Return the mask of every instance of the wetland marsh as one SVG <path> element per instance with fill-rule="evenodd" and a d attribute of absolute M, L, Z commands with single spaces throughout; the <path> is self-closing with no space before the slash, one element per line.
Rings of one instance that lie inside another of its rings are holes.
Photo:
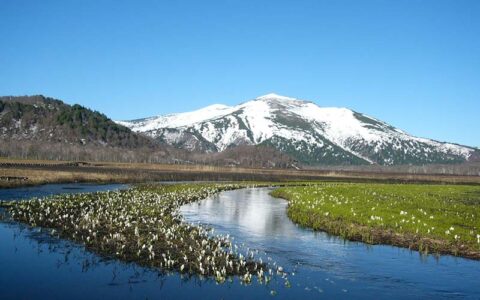
<path fill-rule="evenodd" d="M 263 188 L 271 184 L 196 184 L 186 183 L 171 185 L 141 185 L 129 190 L 71 195 L 62 194 L 39 200 L 3 202 L 4 212 L 8 211 L 0 225 L 2 275 L 0 281 L 2 287 L 1 298 L 84 298 L 142 299 L 159 297 L 172 298 L 187 298 L 199 293 L 210 298 L 225 298 L 238 299 L 267 297 L 288 298 L 348 297 L 367 298 L 382 296 L 392 298 L 479 298 L 480 291 L 476 283 L 480 275 L 479 261 L 450 256 L 435 256 L 390 246 L 350 242 L 340 237 L 302 227 L 290 220 L 290 209 L 299 204 L 272 197 L 269 193 L 304 192 L 319 197 L 329 187 L 336 189 L 343 184 L 331 183 L 310 183 L 305 187 Z M 363 191 L 373 203 L 372 191 L 360 183 L 355 195 Z M 20 288 L 25 279 L 30 281 L 29 289 Z M 469 198 L 464 205 L 470 205 L 474 198 Z M 419 190 L 414 190 L 411 195 L 420 195 Z M 402 208 L 410 214 L 416 210 Z M 476 218 L 470 224 L 474 231 Z M 352 187 L 345 184 L 348 191 Z"/>

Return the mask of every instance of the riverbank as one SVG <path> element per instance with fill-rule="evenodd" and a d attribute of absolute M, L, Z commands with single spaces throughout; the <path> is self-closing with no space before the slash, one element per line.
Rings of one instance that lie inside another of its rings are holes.
<path fill-rule="evenodd" d="M 233 167 L 222 167 L 199 165 L 171 165 L 130 163 L 87 162 L 46 161 L 4 159 L 0 158 L 0 188 L 14 187 L 54 183 L 70 183 L 74 182 L 97 183 L 137 183 L 159 181 L 321 181 L 378 182 L 401 183 L 440 183 L 480 185 L 480 176 L 441 175 L 437 174 L 416 174 L 377 172 L 338 171 L 320 170 L 267 169 L 260 169 Z"/>
<path fill-rule="evenodd" d="M 324 183 L 316 186 L 280 188 L 272 192 L 273 196 L 289 200 L 287 212 L 290 219 L 300 225 L 355 241 L 359 241 L 370 244 L 385 244 L 417 250 L 424 253 L 449 254 L 474 259 L 480 259 L 480 187 L 455 185 L 424 185 L 332 183 Z"/>

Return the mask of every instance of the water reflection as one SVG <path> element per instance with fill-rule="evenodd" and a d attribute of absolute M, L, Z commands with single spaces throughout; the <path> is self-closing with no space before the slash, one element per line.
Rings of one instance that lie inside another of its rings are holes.
<path fill-rule="evenodd" d="M 126 184 L 99 184 L 77 183 L 69 183 L 65 184 L 49 184 L 26 187 L 0 189 L 0 200 L 8 201 L 13 200 L 20 200 L 34 198 L 40 198 L 58 194 L 83 193 L 106 191 L 126 189 L 130 186 Z"/>
<path fill-rule="evenodd" d="M 164 273 L 160 271 L 141 267 L 132 263 L 123 263 L 116 260 L 100 257 L 87 251 L 81 246 L 52 236 L 47 232 L 43 232 L 36 229 L 32 230 L 25 226 L 15 223 L 0 223 L 0 299 L 146 299 L 150 298 L 189 299 L 200 291 L 208 298 L 225 298 L 232 293 L 242 298 L 251 296 L 255 298 L 268 296 L 270 290 L 257 284 L 253 284 L 245 289 L 237 280 L 219 286 L 211 279 L 201 279 L 195 276 L 180 276 L 176 273 Z"/>
<path fill-rule="evenodd" d="M 187 218 L 197 215 L 198 219 L 206 220 L 212 224 L 221 224 L 228 223 L 235 224 L 236 227 L 241 227 L 243 231 L 248 233 L 253 237 L 261 237 L 266 235 L 288 237 L 294 237 L 297 230 L 284 221 L 284 215 L 286 207 L 286 202 L 282 201 L 272 207 L 271 203 L 267 203 L 260 201 L 234 201 L 239 197 L 238 193 L 225 193 L 220 195 L 222 196 L 217 195 L 210 199 L 191 204 L 194 208 L 183 207 L 181 211 Z M 252 190 L 249 193 L 249 197 L 258 198 L 262 196 L 264 192 L 261 190 Z"/>
<path fill-rule="evenodd" d="M 281 265 L 288 271 L 297 274 L 291 278 L 293 294 L 309 294 L 320 289 L 325 293 L 347 293 L 351 296 L 368 298 L 380 295 L 396 298 L 415 297 L 463 297 L 480 298 L 480 288 L 477 281 L 480 276 L 480 262 L 447 256 L 443 256 L 440 260 L 433 256 L 421 256 L 416 252 L 389 246 L 369 246 L 361 243 L 351 242 L 319 232 L 315 232 L 299 227 L 291 222 L 286 215 L 286 201 L 269 197 L 269 189 L 247 189 L 238 191 L 230 191 L 200 202 L 183 206 L 181 210 L 187 221 L 209 224 L 222 233 L 229 233 L 235 237 L 237 242 L 243 243 L 258 250 Z"/>

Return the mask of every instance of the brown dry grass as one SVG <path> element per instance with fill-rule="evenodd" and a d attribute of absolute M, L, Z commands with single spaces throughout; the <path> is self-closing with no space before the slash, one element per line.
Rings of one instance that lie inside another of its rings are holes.
<path fill-rule="evenodd" d="M 232 167 L 222 167 L 198 165 L 172 165 L 158 164 L 98 162 L 90 163 L 86 166 L 65 166 L 65 161 L 25 160 L 0 158 L 0 177 L 4 177 L 0 182 L 0 187 L 8 187 L 49 183 L 70 182 L 100 182 L 104 183 L 115 182 L 131 182 L 189 180 L 264 180 L 268 181 L 319 180 L 366 181 L 399 182 L 436 182 L 456 184 L 480 184 L 480 176 L 436 175 L 414 174 L 407 174 L 380 172 L 329 171 L 309 170 L 273 169 L 259 169 Z M 26 181 L 16 180 L 6 181 L 5 177 L 29 177 Z M 4 164 L 18 164 L 13 166 L 8 166 Z"/>
<path fill-rule="evenodd" d="M 24 177 L 29 178 L 25 181 L 21 180 L 0 180 L 0 188 L 24 186 L 29 185 L 37 185 L 51 183 L 84 182 L 98 183 L 119 182 L 127 182 L 131 181 L 127 176 L 123 176 L 120 174 L 114 174 L 88 172 L 58 171 L 41 170 L 29 169 L 0 169 L 0 177 L 15 177 L 19 178 Z"/>

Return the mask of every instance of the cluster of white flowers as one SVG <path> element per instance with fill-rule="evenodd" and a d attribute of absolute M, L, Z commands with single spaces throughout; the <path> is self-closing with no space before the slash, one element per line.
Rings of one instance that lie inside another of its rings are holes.
<path fill-rule="evenodd" d="M 209 229 L 202 226 L 184 223 L 177 209 L 185 203 L 205 198 L 222 190 L 238 188 L 238 185 L 199 185 L 194 187 L 180 186 L 176 191 L 174 187 L 139 188 L 126 191 L 56 196 L 51 199 L 20 202 L 10 208 L 13 219 L 35 226 L 55 229 L 55 234 L 85 244 L 90 249 L 102 255 L 115 256 L 120 260 L 134 261 L 144 265 L 165 270 L 174 270 L 184 273 L 211 276 L 219 282 L 224 282 L 228 277 L 237 275 L 247 283 L 256 275 L 258 282 L 269 282 L 274 272 L 265 263 L 255 260 L 252 252 L 245 256 L 238 252 L 228 236 L 216 235 Z"/>

